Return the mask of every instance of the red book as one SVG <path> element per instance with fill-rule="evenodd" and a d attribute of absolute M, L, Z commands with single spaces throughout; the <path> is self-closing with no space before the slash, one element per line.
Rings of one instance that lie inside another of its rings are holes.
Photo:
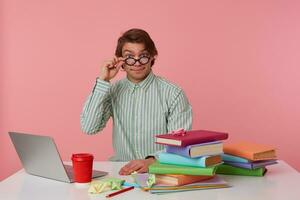
<path fill-rule="evenodd" d="M 196 144 L 210 142 L 220 140 L 224 140 L 228 138 L 228 133 L 211 131 L 205 130 L 193 130 L 189 131 L 185 131 L 184 134 L 176 133 L 177 132 L 159 135 L 156 136 L 156 143 L 174 146 L 187 147 L 185 146 Z"/>

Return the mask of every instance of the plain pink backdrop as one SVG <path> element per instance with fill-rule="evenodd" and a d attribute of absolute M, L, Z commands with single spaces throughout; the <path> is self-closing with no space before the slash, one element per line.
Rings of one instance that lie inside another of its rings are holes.
<path fill-rule="evenodd" d="M 100 63 L 113 55 L 117 38 L 126 30 L 133 27 L 143 28 L 148 31 L 156 43 L 159 53 L 154 72 L 180 85 L 185 91 L 192 105 L 194 119 L 193 128 L 230 132 L 230 141 L 245 140 L 269 144 L 276 146 L 279 158 L 284 160 L 300 171 L 299 147 L 300 135 L 300 14 L 300 1 L 253 0 L 249 1 L 228 0 L 210 1 L 165 1 L 159 0 L 145 1 L 57 0 L 29 0 L 25 1 L 9 0 L 2 0 L 0 6 L 1 27 L 0 44 L 1 121 L 0 132 L 0 181 L 22 167 L 7 134 L 8 131 L 17 131 L 48 135 L 54 137 L 64 161 L 69 160 L 73 152 L 89 152 L 95 155 L 96 160 L 105 160 L 113 154 L 111 143 L 111 120 L 101 134 L 94 136 L 83 135 L 80 129 L 79 117 L 85 99 L 91 90 L 98 75 Z M 124 77 L 124 73 L 120 72 L 117 79 Z"/>

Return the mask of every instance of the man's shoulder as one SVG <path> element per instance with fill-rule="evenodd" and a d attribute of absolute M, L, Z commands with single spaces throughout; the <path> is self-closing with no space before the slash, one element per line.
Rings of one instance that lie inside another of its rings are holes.
<path fill-rule="evenodd" d="M 177 92 L 175 93 L 182 91 L 182 88 L 176 84 L 162 77 L 158 76 L 155 77 L 157 78 L 155 78 L 158 85 L 158 86 L 164 90 L 172 91 L 173 92 Z"/>
<path fill-rule="evenodd" d="M 122 79 L 118 80 L 111 84 L 111 91 L 114 93 L 120 91 L 125 85 L 125 79 Z"/>

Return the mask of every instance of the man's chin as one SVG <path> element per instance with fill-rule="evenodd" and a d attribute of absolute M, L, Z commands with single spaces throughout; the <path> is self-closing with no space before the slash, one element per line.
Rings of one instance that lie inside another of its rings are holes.
<path fill-rule="evenodd" d="M 133 81 L 136 82 L 140 82 L 144 80 L 147 76 L 149 73 L 144 74 L 146 73 L 132 73 L 134 74 L 130 74 L 128 78 Z"/>

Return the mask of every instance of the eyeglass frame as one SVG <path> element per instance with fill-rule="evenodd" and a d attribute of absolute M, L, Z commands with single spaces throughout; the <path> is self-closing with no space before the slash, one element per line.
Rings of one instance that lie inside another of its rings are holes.
<path fill-rule="evenodd" d="M 148 64 L 150 61 L 151 56 L 143 56 L 137 59 L 136 59 L 133 57 L 129 57 L 131 56 L 127 57 L 124 61 L 126 65 L 133 66 L 137 63 L 135 62 L 139 62 L 139 64 L 144 65 Z M 149 60 L 145 63 L 141 63 L 140 60 L 144 58 L 147 58 Z M 134 61 L 134 63 L 132 64 L 128 64 L 127 61 L 129 59 L 133 59 Z"/>

